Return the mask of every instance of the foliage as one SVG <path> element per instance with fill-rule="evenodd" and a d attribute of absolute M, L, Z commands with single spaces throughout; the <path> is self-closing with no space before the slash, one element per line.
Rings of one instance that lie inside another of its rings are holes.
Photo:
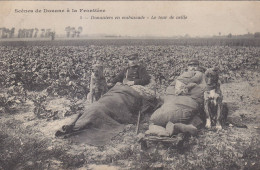
<path fill-rule="evenodd" d="M 17 105 L 21 102 L 14 96 L 7 94 L 0 94 L 0 113 L 14 113 L 16 110 Z"/>
<path fill-rule="evenodd" d="M 66 153 L 64 148 L 58 146 L 54 146 L 50 147 L 49 145 L 50 141 L 46 139 L 42 140 L 35 134 L 39 133 L 28 129 L 21 128 L 20 124 L 21 122 L 12 119 L 4 124 L 6 125 L 1 124 L 0 127 L 0 169 L 61 169 L 65 169 L 71 167 L 78 167 L 84 163 L 77 159 L 77 156 L 70 155 Z M 34 133 L 34 136 L 30 135 Z"/>
<path fill-rule="evenodd" d="M 174 44 L 185 43 L 181 45 L 175 45 L 168 41 L 157 40 L 153 42 L 142 40 L 138 42 L 127 41 L 120 44 L 121 40 L 115 42 L 109 41 L 78 41 L 68 42 L 61 41 L 47 42 L 37 42 L 32 46 L 18 42 L 13 46 L 0 46 L 1 59 L 0 64 L 0 83 L 3 88 L 0 92 L 0 108 L 2 112 L 11 113 L 28 100 L 33 102 L 33 111 L 38 119 L 30 125 L 39 129 L 41 124 L 37 127 L 39 121 L 46 123 L 46 119 L 58 119 L 57 111 L 52 110 L 46 106 L 51 98 L 69 98 L 70 102 L 65 117 L 83 110 L 83 101 L 88 92 L 89 81 L 93 56 L 99 56 L 105 63 L 105 75 L 108 82 L 126 65 L 125 54 L 135 52 L 139 54 L 141 63 L 145 65 L 147 69 L 156 79 L 159 90 L 163 89 L 186 69 L 187 61 L 192 58 L 199 59 L 202 67 L 209 68 L 213 66 L 219 67 L 221 79 L 224 83 L 243 79 L 249 82 L 259 76 L 255 72 L 259 71 L 259 47 L 226 46 L 204 46 L 206 40 L 197 41 L 188 39 L 175 41 Z M 30 127 L 22 128 L 23 123 L 10 118 L 10 121 L 6 120 L 0 123 L 0 169 L 74 169 L 90 163 L 97 164 L 111 164 L 125 168 L 134 169 L 213 169 L 253 169 L 259 166 L 259 140 L 258 136 L 251 138 L 254 134 L 251 129 L 247 130 L 232 128 L 219 132 L 202 131 L 197 138 L 193 138 L 185 146 L 182 151 L 172 146 L 157 146 L 157 149 L 145 152 L 140 151 L 140 146 L 137 141 L 135 131 L 135 126 L 115 137 L 108 146 L 97 148 L 84 145 L 75 145 L 62 143 L 62 148 L 56 147 L 49 142 L 54 138 L 41 135 L 36 132 L 29 131 Z M 249 86 L 243 88 L 233 85 L 223 90 L 229 92 L 225 95 L 235 100 L 237 105 L 243 107 L 244 110 L 254 110 L 252 100 L 256 106 L 260 100 L 248 98 L 247 90 Z M 228 42 L 241 44 L 249 42 L 235 40 L 231 38 L 227 40 L 209 40 L 208 45 L 218 42 L 217 44 L 224 45 Z M 74 151 L 74 155 L 68 155 L 65 150 L 69 148 Z M 60 120 L 48 121 L 53 124 Z M 253 141 L 249 142 L 248 134 Z M 71 42 L 74 46 L 67 46 Z M 93 42 L 97 45 L 90 46 Z M 110 45 L 105 44 L 110 42 Z M 187 45 L 192 44 L 196 46 Z"/>
<path fill-rule="evenodd" d="M 141 62 L 147 67 L 148 71 L 158 79 L 158 77 L 164 77 L 166 81 L 164 82 L 166 86 L 185 70 L 188 60 L 192 58 L 196 58 L 200 60 L 202 67 L 207 68 L 217 66 L 221 72 L 221 81 L 231 81 L 235 79 L 245 78 L 250 79 L 254 79 L 254 71 L 259 70 L 259 60 L 258 55 L 260 49 L 255 47 L 228 47 L 222 46 L 218 47 L 212 46 L 164 46 L 160 45 L 156 46 L 112 46 L 55 46 L 51 47 L 47 46 L 17 47 L 12 46 L 0 47 L 0 51 L 2 55 L 2 62 L 4 63 L 0 68 L 0 76 L 1 82 L 6 88 L 19 83 L 27 90 L 35 90 L 40 91 L 47 88 L 50 94 L 64 95 L 72 97 L 76 97 L 83 98 L 88 92 L 89 81 L 90 77 L 92 60 L 98 55 L 100 59 L 104 61 L 105 70 L 104 71 L 107 81 L 110 81 L 122 68 L 126 66 L 126 58 L 124 57 L 126 53 L 136 52 L 139 53 Z"/>

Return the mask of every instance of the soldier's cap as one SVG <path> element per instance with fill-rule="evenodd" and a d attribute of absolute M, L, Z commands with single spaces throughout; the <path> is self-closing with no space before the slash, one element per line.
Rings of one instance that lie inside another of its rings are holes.
<path fill-rule="evenodd" d="M 195 59 L 193 59 L 189 61 L 188 64 L 189 65 L 199 65 L 199 61 Z"/>
<path fill-rule="evenodd" d="M 134 60 L 138 59 L 138 53 L 134 53 L 132 54 L 131 54 L 127 56 L 128 60 Z"/>

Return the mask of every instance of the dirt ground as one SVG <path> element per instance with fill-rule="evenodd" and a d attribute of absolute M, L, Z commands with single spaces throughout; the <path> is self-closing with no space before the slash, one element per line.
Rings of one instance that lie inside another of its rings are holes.
<path fill-rule="evenodd" d="M 83 144 L 78 144 L 74 143 L 68 139 L 55 138 L 54 134 L 60 127 L 70 121 L 72 116 L 54 120 L 52 119 L 40 119 L 36 118 L 33 112 L 33 102 L 27 99 L 26 103 L 21 104 L 18 112 L 12 115 L 8 114 L 2 115 L 0 117 L 0 169 L 83 169 L 92 169 L 96 170 L 103 169 L 113 170 L 116 169 L 251 169 L 258 169 L 260 166 L 260 104 L 260 91 L 259 80 L 249 82 L 244 81 L 228 83 L 221 86 L 224 97 L 229 109 L 229 116 L 247 125 L 248 128 L 239 128 L 231 125 L 220 131 L 201 129 L 197 137 L 191 137 L 189 141 L 184 144 L 183 148 L 177 148 L 173 145 L 151 144 L 148 150 L 142 151 L 138 142 L 135 132 L 136 125 L 132 124 L 126 125 L 125 130 L 113 138 L 109 144 L 101 147 L 96 147 Z M 68 108 L 70 101 L 65 98 L 49 98 L 49 107 L 62 113 Z M 148 123 L 143 121 L 140 128 L 140 132 L 144 132 L 148 128 Z"/>

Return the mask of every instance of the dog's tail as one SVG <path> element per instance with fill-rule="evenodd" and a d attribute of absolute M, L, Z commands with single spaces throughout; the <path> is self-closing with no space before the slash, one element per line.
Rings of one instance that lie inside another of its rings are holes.
<path fill-rule="evenodd" d="M 247 128 L 247 125 L 243 124 L 245 123 L 242 123 L 240 118 L 238 117 L 230 117 L 227 119 L 227 123 L 231 124 L 236 127 L 241 128 Z"/>
<path fill-rule="evenodd" d="M 227 104 L 228 103 L 223 103 L 222 113 L 223 119 L 226 125 L 230 125 L 230 124 L 236 127 L 241 128 L 247 128 L 247 124 L 246 126 L 243 122 L 242 124 L 242 121 L 240 117 L 228 117 L 228 114 L 229 110 Z"/>

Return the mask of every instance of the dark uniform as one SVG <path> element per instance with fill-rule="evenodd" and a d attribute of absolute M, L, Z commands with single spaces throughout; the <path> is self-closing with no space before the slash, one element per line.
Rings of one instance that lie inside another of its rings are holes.
<path fill-rule="evenodd" d="M 143 66 L 136 64 L 138 58 L 138 54 L 136 53 L 137 54 L 132 54 L 128 56 L 129 62 L 134 62 L 133 66 L 130 65 L 130 66 L 122 70 L 111 82 L 113 84 L 117 84 L 115 83 L 119 82 L 123 83 L 124 80 L 130 81 L 134 81 L 134 84 L 132 85 L 146 85 L 150 83 L 150 77 L 146 70 Z"/>
<path fill-rule="evenodd" d="M 134 81 L 134 85 L 145 85 L 149 84 L 150 80 L 150 77 L 146 70 L 143 66 L 135 65 L 137 66 L 129 67 L 128 67 L 122 70 L 111 82 L 111 83 L 116 84 L 118 82 L 123 82 L 123 81 L 125 78 L 130 81 Z"/>

